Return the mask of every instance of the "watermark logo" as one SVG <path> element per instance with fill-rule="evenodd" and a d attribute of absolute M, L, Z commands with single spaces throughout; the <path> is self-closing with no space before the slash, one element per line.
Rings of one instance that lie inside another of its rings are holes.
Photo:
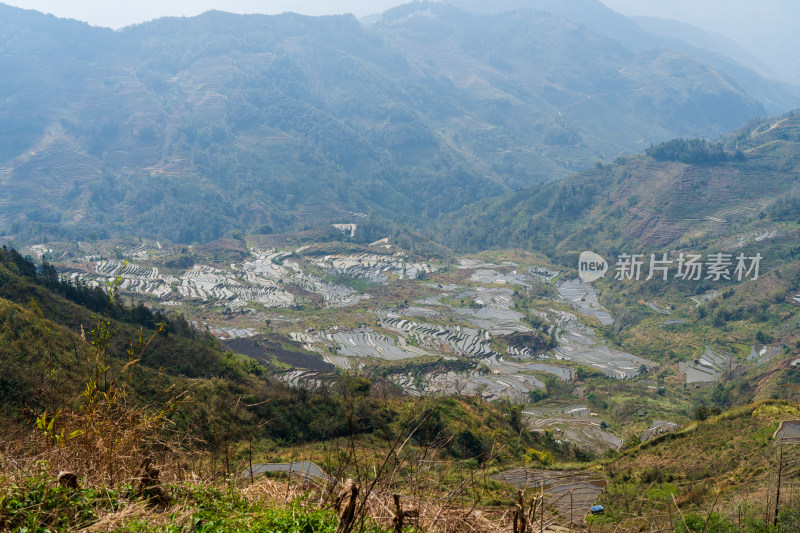
<path fill-rule="evenodd" d="M 712 253 L 704 257 L 699 254 L 681 253 L 675 258 L 671 258 L 668 253 L 646 255 L 642 254 L 620 254 L 616 260 L 614 279 L 621 280 L 643 280 L 660 279 L 666 282 L 669 278 L 693 281 L 708 280 L 713 281 L 728 280 L 743 281 L 749 279 L 754 280 L 758 279 L 761 260 L 763 259 L 760 253 L 750 256 L 743 254 Z M 580 279 L 586 282 L 591 282 L 604 277 L 608 269 L 608 264 L 602 256 L 590 251 L 585 251 L 580 254 L 578 270 Z"/>
<path fill-rule="evenodd" d="M 579 266 L 578 270 L 580 279 L 588 283 L 592 282 L 605 276 L 608 269 L 608 263 L 602 256 L 590 251 L 585 251 L 580 254 L 579 261 Z"/>

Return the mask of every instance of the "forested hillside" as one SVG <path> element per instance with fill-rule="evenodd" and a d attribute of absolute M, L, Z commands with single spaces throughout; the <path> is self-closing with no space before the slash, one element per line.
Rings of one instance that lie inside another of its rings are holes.
<path fill-rule="evenodd" d="M 212 12 L 193 18 L 163 19 L 114 31 L 0 5 L 0 63 L 5 74 L 0 82 L 0 234 L 23 240 L 65 240 L 139 235 L 185 243 L 210 241 L 236 231 L 263 233 L 302 229 L 330 222 L 359 222 L 365 214 L 404 218 L 416 227 L 476 200 L 558 178 L 675 136 L 715 136 L 765 111 L 763 102 L 792 101 L 793 96 L 774 84 L 768 97 L 717 65 L 701 60 L 682 49 L 631 47 L 601 31 L 546 12 L 522 9 L 485 16 L 438 3 L 413 3 L 390 10 L 369 25 L 348 16 L 321 17 L 240 15 Z"/>
<path fill-rule="evenodd" d="M 800 182 L 798 178 L 800 138 L 800 117 L 794 112 L 783 116 L 751 123 L 716 143 L 698 139 L 677 139 L 649 147 L 642 155 L 621 158 L 611 164 L 602 164 L 569 178 L 478 203 L 442 218 L 437 229 L 440 240 L 460 249 L 476 249 L 515 247 L 541 251 L 571 266 L 577 265 L 577 254 L 587 249 L 609 254 L 625 251 L 638 253 L 670 248 L 719 249 L 737 249 L 743 246 L 782 249 L 774 259 L 797 257 L 796 242 L 800 220 Z"/>

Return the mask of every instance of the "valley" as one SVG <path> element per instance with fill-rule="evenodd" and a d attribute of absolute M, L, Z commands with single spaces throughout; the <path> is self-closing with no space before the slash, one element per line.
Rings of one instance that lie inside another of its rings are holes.
<path fill-rule="evenodd" d="M 522 414 L 532 431 L 554 431 L 573 444 L 596 453 L 621 448 L 625 435 L 646 431 L 653 423 L 683 424 L 692 405 L 708 393 L 709 387 L 770 363 L 770 359 L 785 352 L 778 345 L 714 342 L 697 326 L 697 302 L 716 302 L 722 291 L 713 289 L 697 297 L 675 295 L 637 303 L 643 314 L 635 328 L 627 327 L 631 340 L 622 342 L 612 334 L 618 326 L 614 308 L 604 306 L 602 295 L 611 294 L 615 303 L 623 293 L 607 280 L 598 285 L 581 282 L 574 271 L 521 251 L 490 252 L 468 256 L 422 257 L 399 248 L 387 237 L 367 246 L 345 240 L 286 245 L 290 238 L 276 239 L 255 235 L 239 240 L 218 241 L 201 246 L 174 245 L 143 239 L 35 245 L 26 251 L 38 259 L 53 262 L 63 278 L 83 286 L 113 288 L 121 298 L 144 303 L 156 312 L 181 315 L 191 324 L 221 340 L 227 349 L 255 359 L 271 373 L 289 385 L 316 388 L 330 382 L 337 373 L 372 376 L 413 397 L 437 395 L 478 396 L 486 400 L 527 405 Z M 643 334 L 649 337 L 644 350 L 636 339 Z M 665 351 L 656 347 L 672 344 L 665 337 L 680 341 Z M 680 343 L 683 356 L 673 353 Z"/>
<path fill-rule="evenodd" d="M 717 490 L 727 482 L 696 465 L 684 471 L 648 455 L 649 448 L 668 449 L 671 439 L 691 440 L 698 428 L 715 428 L 744 409 L 765 414 L 748 429 L 759 434 L 734 439 L 749 454 L 775 431 L 776 415 L 770 409 L 793 414 L 800 395 L 800 275 L 796 183 L 783 177 L 788 160 L 773 153 L 794 149 L 798 121 L 794 114 L 748 126 L 720 145 L 677 140 L 653 147 L 645 154 L 616 161 L 555 182 L 446 215 L 419 234 L 398 223 L 341 210 L 339 221 L 293 233 L 230 233 L 228 238 L 190 244 L 143 237 L 35 243 L 10 254 L 19 272 L 76 301 L 92 303 L 96 321 L 112 293 L 117 314 L 147 328 L 161 328 L 157 342 L 197 343 L 196 347 L 160 352 L 146 364 L 167 370 L 203 401 L 188 410 L 214 448 L 209 457 L 228 457 L 229 439 L 238 439 L 236 469 L 251 460 L 248 428 L 269 419 L 254 455 L 265 463 L 292 464 L 299 459 L 324 466 L 328 472 L 371 455 L 380 433 L 400 435 L 409 430 L 395 410 L 417 417 L 416 405 L 427 405 L 424 435 L 410 432 L 416 458 L 433 446 L 440 465 L 425 471 L 443 487 L 482 471 L 484 479 L 469 482 L 496 501 L 507 501 L 512 487 L 534 494 L 544 489 L 551 521 L 579 526 L 641 521 L 630 514 L 632 482 L 616 465 L 635 470 L 636 480 L 654 479 L 660 488 L 646 498 L 662 509 L 664 493 L 676 498 L 673 507 L 695 509 L 710 505 L 708 493 L 697 497 L 698 480 L 708 478 Z M 760 255 L 760 269 L 747 275 L 679 277 L 675 263 L 681 254 L 696 254 L 710 263 L 714 253 Z M 626 252 L 658 257 L 673 265 L 664 277 L 613 275 Z M 579 249 L 594 249 L 609 271 L 590 283 L 582 280 L 578 268 Z M 674 176 L 692 177 L 680 182 L 706 201 L 701 208 L 670 201 Z M 759 492 L 774 481 L 768 470 L 750 473 L 744 465 L 733 475 L 753 481 Z M 29 310 L 64 320 L 59 304 L 46 303 L 28 302 Z M 0 289 L 25 304 L 12 275 Z M 330 460 L 329 441 L 339 446 L 349 438 L 347 454 Z M 599 501 L 610 510 L 606 516 L 588 516 L 586 506 Z M 719 438 L 707 450 L 709 463 L 726 449 Z M 754 194 L 724 193 L 759 182 L 765 186 Z M 733 139 L 745 139 L 743 157 L 732 155 Z M 748 489 L 729 488 L 728 508 Z M 719 157 L 713 163 L 680 161 L 690 157 Z M 69 322 L 74 336 L 91 321 Z M 630 467 L 632 453 L 650 457 Z M 476 412 L 482 412 L 483 430 L 475 429 Z M 767 452 L 758 461 L 775 465 Z M 402 487 L 391 477 L 387 486 Z"/>
<path fill-rule="evenodd" d="M 418 1 L 358 19 L 355 15 L 239 14 L 216 11 L 157 19 L 114 30 L 0 3 L 0 282 L 0 531 L 366 533 L 632 532 L 783 533 L 800 531 L 800 394 L 800 108 L 800 88 L 781 81 L 734 43 L 676 21 L 624 16 L 598 0 Z M 742 24 L 763 25 L 756 16 L 741 15 Z M 763 13 L 790 12 L 766 2 Z"/>
<path fill-rule="evenodd" d="M 120 296 L 146 302 L 151 308 L 182 313 L 190 322 L 222 339 L 282 335 L 300 345 L 302 350 L 344 371 L 377 367 L 404 390 L 413 394 L 444 393 L 479 394 L 488 399 L 526 400 L 531 390 L 545 388 L 540 378 L 544 373 L 569 382 L 577 365 L 585 365 L 616 379 L 630 379 L 656 363 L 607 346 L 588 323 L 594 318 L 604 325 L 613 323 L 611 316 L 598 302 L 594 289 L 577 279 L 559 279 L 563 275 L 545 263 L 487 262 L 462 257 L 450 263 L 437 259 L 428 262 L 383 243 L 378 250 L 343 243 L 311 244 L 284 250 L 221 246 L 216 256 L 202 256 L 203 248 L 172 246 L 154 242 L 107 241 L 69 246 L 54 244 L 34 246 L 28 251 L 41 259 L 53 260 L 64 278 L 85 286 L 115 287 Z M 534 307 L 521 308 L 517 296 L 531 290 L 534 284 L 548 287 L 553 294 Z M 439 360 L 442 368 L 419 373 L 432 360 Z M 176 267 L 182 258 L 191 257 L 192 266 Z M 305 379 L 301 367 L 292 373 L 293 379 Z M 399 301 L 399 294 L 413 296 Z"/>

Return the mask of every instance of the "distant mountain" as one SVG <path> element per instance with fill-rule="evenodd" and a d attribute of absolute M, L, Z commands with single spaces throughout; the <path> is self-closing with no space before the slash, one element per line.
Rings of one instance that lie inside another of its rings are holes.
<path fill-rule="evenodd" d="M 521 9 L 532 9 L 545 12 L 577 22 L 598 35 L 615 40 L 631 50 L 641 53 L 653 49 L 666 49 L 686 52 L 728 75 L 749 94 L 763 104 L 769 114 L 782 113 L 800 105 L 800 87 L 775 81 L 768 76 L 769 68 L 733 42 L 721 36 L 715 36 L 687 24 L 669 20 L 640 17 L 627 17 L 609 8 L 598 0 L 501 0 L 489 3 L 472 0 L 445 0 L 446 3 L 459 6 L 476 13 L 498 14 Z"/>
<path fill-rule="evenodd" d="M 800 34 L 796 30 L 797 22 L 800 18 L 800 4 L 794 0 L 761 0 L 757 2 L 750 0 L 649 0 L 645 2 L 638 0 L 603 0 L 609 5 L 626 14 L 644 15 L 683 21 L 710 32 L 723 35 L 733 40 L 769 67 L 778 79 L 795 84 L 800 84 Z"/>
<path fill-rule="evenodd" d="M 755 121 L 718 143 L 695 139 L 677 139 L 650 147 L 645 154 L 621 159 L 611 165 L 602 165 L 565 179 L 484 201 L 443 217 L 438 226 L 438 239 L 461 251 L 493 248 L 520 248 L 540 251 L 563 263 L 572 265 L 581 251 L 590 250 L 603 254 L 652 252 L 658 250 L 709 249 L 715 252 L 736 250 L 746 246 L 772 250 L 769 256 L 777 262 L 800 257 L 800 160 L 800 111 L 762 121 Z"/>
<path fill-rule="evenodd" d="M 438 3 L 414 3 L 389 10 L 373 23 L 364 26 L 351 16 L 324 17 L 239 15 L 211 12 L 192 18 L 168 18 L 115 31 L 0 5 L 0 194 L 0 234 L 21 240 L 65 240 L 140 235 L 186 243 L 211 241 L 235 230 L 264 233 L 313 227 L 332 222 L 358 222 L 369 213 L 404 218 L 419 226 L 473 201 L 560 177 L 675 136 L 717 136 L 752 117 L 765 114 L 765 106 L 731 75 L 683 50 L 635 49 L 561 16 L 528 9 L 485 15 Z"/>
<path fill-rule="evenodd" d="M 616 40 L 628 48 L 635 51 L 641 51 L 652 47 L 654 42 L 653 35 L 625 16 L 609 8 L 598 0 L 572 0 L 568 1 L 554 0 L 499 0 L 492 2 L 484 2 L 480 0 L 442 0 L 446 3 L 472 12 L 484 14 L 497 14 L 519 10 L 535 10 L 566 18 L 572 21 L 583 25 L 588 29 L 598 35 Z"/>
<path fill-rule="evenodd" d="M 780 113 L 797 105 L 800 94 L 800 87 L 783 82 L 778 81 L 770 68 L 743 49 L 739 45 L 723 36 L 711 34 L 687 24 L 671 20 L 643 17 L 630 17 L 639 25 L 663 39 L 662 46 L 684 50 L 726 72 L 740 84 L 750 94 L 762 102 L 769 113 Z"/>
<path fill-rule="evenodd" d="M 729 58 L 734 58 L 737 62 L 754 70 L 768 77 L 775 77 L 769 68 L 765 63 L 754 56 L 733 40 L 723 35 L 709 32 L 685 22 L 657 17 L 639 16 L 632 16 L 628 18 L 650 33 L 664 37 L 681 40 L 695 47 L 713 51 Z"/>

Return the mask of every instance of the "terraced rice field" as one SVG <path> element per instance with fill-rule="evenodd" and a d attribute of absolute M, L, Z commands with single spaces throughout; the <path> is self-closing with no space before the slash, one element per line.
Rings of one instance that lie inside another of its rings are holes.
<path fill-rule="evenodd" d="M 534 488 L 542 488 L 545 495 L 545 504 L 550 503 L 556 507 L 560 514 L 574 523 L 582 523 L 590 508 L 596 501 L 607 485 L 607 481 L 596 474 L 585 472 L 567 472 L 540 470 L 535 470 L 528 468 L 514 468 L 492 476 L 491 479 L 511 484 L 512 486 L 523 489 Z"/>
<path fill-rule="evenodd" d="M 613 318 L 609 312 L 601 306 L 598 300 L 596 291 L 594 287 L 577 278 L 559 281 L 556 286 L 560 295 L 574 306 L 580 313 L 596 317 L 602 325 L 609 325 L 614 323 Z"/>
<path fill-rule="evenodd" d="M 715 290 L 712 290 L 707 292 L 700 295 L 694 297 L 690 297 L 690 300 L 694 302 L 696 307 L 719 296 L 719 292 Z"/>
<path fill-rule="evenodd" d="M 329 384 L 328 375 L 320 372 L 311 372 L 304 370 L 290 370 L 290 371 L 283 373 L 278 376 L 278 378 L 292 386 L 301 387 L 313 390 L 319 389 Z"/>
<path fill-rule="evenodd" d="M 571 361 L 595 368 L 609 376 L 616 379 L 628 379 L 638 375 L 640 366 L 644 364 L 648 368 L 653 367 L 654 363 L 640 357 L 610 347 L 597 337 L 593 329 L 580 323 L 575 315 L 562 311 L 555 314 L 555 321 L 559 329 L 558 339 L 559 343 L 553 354 L 555 359 Z"/>
<path fill-rule="evenodd" d="M 519 401 L 526 399 L 529 391 L 545 386 L 530 373 L 544 372 L 553 374 L 566 381 L 572 377 L 572 369 L 543 362 L 547 359 L 567 360 L 593 367 L 614 378 L 625 379 L 637 376 L 640 365 L 653 366 L 652 362 L 609 347 L 597 337 L 594 331 L 580 323 L 573 314 L 552 310 L 548 315 L 558 327 L 559 348 L 549 354 L 536 354 L 528 347 L 510 346 L 507 354 L 496 353 L 491 346 L 493 336 L 531 330 L 521 323 L 523 314 L 513 309 L 513 290 L 495 286 L 466 288 L 455 285 L 439 286 L 443 292 L 439 295 L 418 301 L 413 309 L 378 308 L 373 311 L 379 317 L 379 325 L 394 337 L 390 347 L 382 347 L 383 354 L 361 333 L 344 338 L 342 333 L 330 334 L 323 340 L 317 337 L 316 348 L 330 362 L 342 368 L 353 368 L 351 357 L 389 359 L 386 353 L 402 352 L 404 359 L 425 355 L 454 355 L 480 361 L 488 370 L 457 374 L 453 372 L 433 372 L 423 376 L 401 375 L 391 377 L 396 383 L 412 394 L 431 393 L 451 393 L 480 394 L 487 398 L 513 398 Z M 610 316 L 597 302 L 593 288 L 568 283 L 561 286 L 578 294 L 589 295 L 589 304 L 583 301 L 586 311 L 599 317 Z M 468 325 L 444 325 L 427 323 L 425 317 L 451 316 Z M 442 302 L 456 300 L 474 302 L 471 307 L 456 307 Z M 333 357 L 325 353 L 332 343 L 338 354 Z M 505 355 L 523 358 L 522 362 L 507 361 Z M 616 440 L 606 437 L 607 445 L 613 446 Z M 413 313 L 418 319 L 408 317 Z"/>
<path fill-rule="evenodd" d="M 235 339 L 253 337 L 259 332 L 252 328 L 210 328 L 209 331 L 216 336 L 223 339 Z"/>
<path fill-rule="evenodd" d="M 732 355 L 728 354 L 715 354 L 710 347 L 706 346 L 704 355 L 700 357 L 693 362 L 683 362 L 679 363 L 680 370 L 689 384 L 694 383 L 715 382 L 719 380 L 723 372 L 729 371 L 736 365 Z"/>
<path fill-rule="evenodd" d="M 619 450 L 623 443 L 622 439 L 601 427 L 600 420 L 591 414 L 590 410 L 584 406 L 569 406 L 561 408 L 547 408 L 543 409 L 529 408 L 523 411 L 526 416 L 531 430 L 536 431 L 553 430 L 556 439 L 565 439 L 593 452 L 593 453 L 600 454 L 609 449 Z"/>
<path fill-rule="evenodd" d="M 563 381 L 571 380 L 572 372 L 570 368 L 532 361 L 520 362 L 508 361 L 495 355 L 481 361 L 488 371 L 479 369 L 468 372 L 456 373 L 452 371 L 427 373 L 423 377 L 409 374 L 390 376 L 392 380 L 411 394 L 433 393 L 456 394 L 477 394 L 489 399 L 508 399 L 519 402 L 527 401 L 529 392 L 536 389 L 545 389 L 544 383 L 535 377 L 531 372 L 551 373 Z"/>
<path fill-rule="evenodd" d="M 764 363 L 770 361 L 774 357 L 782 353 L 782 349 L 778 346 L 763 346 L 759 349 L 753 346 L 746 359 L 749 362 L 753 362 Z"/>
<path fill-rule="evenodd" d="M 364 300 L 372 298 L 368 293 L 360 293 L 354 289 L 346 286 L 326 282 L 319 278 L 311 274 L 304 274 L 298 265 L 286 262 L 287 266 L 293 267 L 297 267 L 297 273 L 293 275 L 292 280 L 304 289 L 310 292 L 316 293 L 322 296 L 326 306 L 331 308 L 352 306 Z"/>
<path fill-rule="evenodd" d="M 311 263 L 321 268 L 337 274 L 344 274 L 351 277 L 365 279 L 374 283 L 387 283 L 393 277 L 400 279 L 414 279 L 423 274 L 433 273 L 436 269 L 430 265 L 418 262 L 409 262 L 405 253 L 396 253 L 391 255 L 370 253 L 330 255 L 308 258 Z"/>
<path fill-rule="evenodd" d="M 170 284 L 178 282 L 174 277 L 161 274 L 157 268 L 145 268 L 133 263 L 125 263 L 121 261 L 99 261 L 94 264 L 94 276 L 82 270 L 75 270 L 69 271 L 64 274 L 74 281 L 86 282 L 90 286 L 100 286 L 107 287 L 115 281 L 118 275 L 121 279 L 117 289 L 123 292 L 147 295 L 160 299 L 168 297 L 173 291 Z"/>
<path fill-rule="evenodd" d="M 401 310 L 382 307 L 375 308 L 373 312 L 380 317 L 392 318 L 411 317 L 415 317 L 438 318 L 443 316 L 439 311 L 423 307 L 412 306 L 406 307 Z"/>
<path fill-rule="evenodd" d="M 494 354 L 490 347 L 491 337 L 488 332 L 467 327 L 457 326 L 444 326 L 418 322 L 399 318 L 386 318 L 381 321 L 381 325 L 388 330 L 408 339 L 413 337 L 419 344 L 430 347 L 432 350 L 450 352 L 464 357 L 480 359 Z"/>
<path fill-rule="evenodd" d="M 412 394 L 439 393 L 481 394 L 487 398 L 513 398 L 518 401 L 525 400 L 529 391 L 544 387 L 543 383 L 533 376 L 530 372 L 544 372 L 553 374 L 563 380 L 571 380 L 572 373 L 571 369 L 533 360 L 522 362 L 508 361 L 491 349 L 491 335 L 486 331 L 460 326 L 447 326 L 430 324 L 399 317 L 399 312 L 386 309 L 379 309 L 375 312 L 381 317 L 380 324 L 391 336 L 379 334 L 370 328 L 364 327 L 352 331 L 296 332 L 291 334 L 293 339 L 304 343 L 305 348 L 319 352 L 326 361 L 344 369 L 356 368 L 358 359 L 402 360 L 432 355 L 443 355 L 448 358 L 457 355 L 480 361 L 488 370 L 479 370 L 458 374 L 451 372 L 432 372 L 423 376 L 397 375 L 391 377 L 396 383 Z M 518 348 L 512 348 L 516 354 L 522 351 Z"/>
<path fill-rule="evenodd" d="M 393 362 L 433 356 L 447 359 L 466 358 L 482 366 L 459 375 L 441 370 L 423 375 L 394 375 L 392 379 L 413 394 L 440 392 L 480 394 L 488 398 L 511 398 L 523 402 L 531 390 L 545 387 L 536 373 L 549 373 L 565 381 L 572 378 L 572 369 L 557 362 L 561 360 L 592 366 L 617 379 L 633 378 L 641 365 L 652 366 L 650 362 L 607 346 L 591 329 L 580 322 L 575 314 L 550 309 L 533 311 L 550 323 L 560 345 L 550 353 L 537 353 L 531 346 L 510 344 L 502 354 L 493 350 L 493 341 L 499 336 L 533 332 L 524 322 L 523 311 L 515 308 L 514 290 L 553 280 L 559 274 L 540 267 L 521 266 L 507 261 L 499 265 L 462 258 L 456 268 L 469 271 L 470 286 L 447 283 L 416 282 L 417 275 L 435 273 L 434 266 L 408 259 L 406 253 L 373 252 L 313 255 L 319 248 L 309 244 L 290 251 L 253 247 L 242 263 L 220 264 L 197 263 L 186 269 L 162 269 L 156 258 L 176 256 L 176 249 L 142 242 L 107 241 L 79 255 L 69 275 L 78 280 L 106 285 L 119 275 L 121 292 L 150 296 L 164 305 L 211 304 L 242 311 L 255 304 L 278 309 L 293 306 L 299 299 L 286 288 L 295 286 L 320 296 L 325 308 L 346 308 L 372 298 L 369 294 L 322 278 L 313 267 L 378 283 L 408 279 L 431 294 L 403 308 L 380 307 L 370 310 L 376 317 L 376 326 L 342 330 L 333 323 L 319 331 L 293 332 L 292 337 L 323 357 L 326 362 L 342 369 L 358 368 L 369 362 Z M 595 316 L 603 325 L 614 322 L 610 314 L 598 303 L 595 288 L 578 280 L 562 280 L 556 285 L 561 296 L 580 313 Z M 230 339 L 248 337 L 259 333 L 251 324 L 233 326 L 204 317 L 200 322 L 217 336 Z M 125 260 L 98 260 L 102 255 L 123 256 Z"/>
<path fill-rule="evenodd" d="M 660 420 L 655 420 L 652 426 L 642 433 L 639 439 L 643 442 L 653 439 L 663 434 L 681 429 L 680 425 L 671 422 Z"/>
<path fill-rule="evenodd" d="M 276 280 L 289 275 L 289 272 L 276 260 L 285 255 L 285 253 L 266 250 L 251 249 L 253 259 L 244 262 L 241 266 L 241 270 L 249 274 L 261 275 Z"/>
<path fill-rule="evenodd" d="M 341 231 L 345 234 L 353 238 L 357 229 L 357 224 L 333 224 L 333 227 Z"/>
<path fill-rule="evenodd" d="M 781 422 L 779 427 L 774 434 L 773 438 L 780 442 L 788 444 L 800 444 L 800 420 L 786 420 Z"/>
<path fill-rule="evenodd" d="M 93 257 L 84 257 L 85 265 L 80 269 L 71 269 L 67 273 L 73 280 L 85 282 L 90 285 L 107 285 L 120 276 L 119 291 L 147 296 L 160 300 L 195 300 L 203 302 L 229 302 L 229 306 L 234 308 L 246 306 L 248 302 L 257 303 L 273 308 L 292 306 L 296 298 L 281 287 L 281 280 L 293 281 L 308 291 L 320 294 L 328 307 L 344 307 L 369 298 L 368 294 L 361 294 L 351 288 L 326 282 L 312 275 L 305 274 L 296 263 L 288 262 L 286 266 L 280 264 L 280 259 L 289 254 L 272 250 L 254 250 L 254 257 L 240 265 L 232 264 L 227 268 L 214 267 L 209 265 L 197 264 L 177 275 L 163 273 L 156 267 L 144 267 L 135 262 L 98 260 Z M 142 245 L 113 245 L 114 250 L 132 261 L 137 259 L 148 260 L 153 252 Z"/>
<path fill-rule="evenodd" d="M 190 298 L 195 298 L 205 301 L 219 301 L 228 300 L 246 302 L 258 302 L 270 307 L 285 307 L 293 304 L 294 296 L 280 288 L 274 280 L 249 272 L 237 279 L 228 271 L 204 265 L 196 265 L 180 276 L 180 285 L 176 288 L 181 297 Z"/>
<path fill-rule="evenodd" d="M 521 323 L 524 316 L 521 312 L 511 309 L 513 302 L 513 290 L 504 288 L 490 287 L 479 287 L 454 295 L 454 299 L 465 297 L 471 299 L 477 307 L 472 308 L 451 307 L 451 312 L 468 321 L 475 326 L 485 330 L 494 335 L 503 335 L 521 331 L 531 331 Z"/>
<path fill-rule="evenodd" d="M 389 377 L 410 394 L 415 395 L 436 393 L 441 394 L 452 394 L 479 395 L 489 400 L 506 399 L 517 402 L 522 402 L 526 400 L 529 391 L 544 385 L 530 375 L 496 375 L 491 373 L 485 374 L 479 371 L 473 371 L 466 373 L 443 372 L 425 375 L 422 379 L 409 375 L 398 375 Z"/>
<path fill-rule="evenodd" d="M 470 281 L 478 283 L 493 284 L 514 284 L 529 287 L 529 281 L 524 274 L 518 274 L 516 270 L 513 271 L 507 274 L 503 274 L 495 270 L 489 269 L 477 269 L 470 278 Z"/>
<path fill-rule="evenodd" d="M 432 355 L 430 351 L 410 345 L 403 338 L 394 338 L 379 333 L 368 327 L 362 327 L 355 330 L 341 330 L 310 332 L 297 332 L 291 333 L 291 339 L 303 343 L 306 349 L 316 351 L 333 364 L 337 363 L 330 357 L 331 353 L 340 357 L 374 359 L 393 361 Z"/>
<path fill-rule="evenodd" d="M 494 354 L 488 358 L 481 361 L 488 369 L 489 373 L 484 373 L 479 370 L 472 371 L 468 374 L 458 375 L 452 372 L 426 376 L 422 390 L 429 392 L 455 392 L 469 394 L 479 393 L 489 399 L 497 399 L 506 398 L 521 402 L 527 401 L 529 392 L 535 389 L 544 389 L 546 385 L 529 372 L 540 372 L 552 374 L 564 382 L 572 378 L 572 370 L 566 367 L 532 361 L 528 361 L 520 363 L 506 360 Z"/>

